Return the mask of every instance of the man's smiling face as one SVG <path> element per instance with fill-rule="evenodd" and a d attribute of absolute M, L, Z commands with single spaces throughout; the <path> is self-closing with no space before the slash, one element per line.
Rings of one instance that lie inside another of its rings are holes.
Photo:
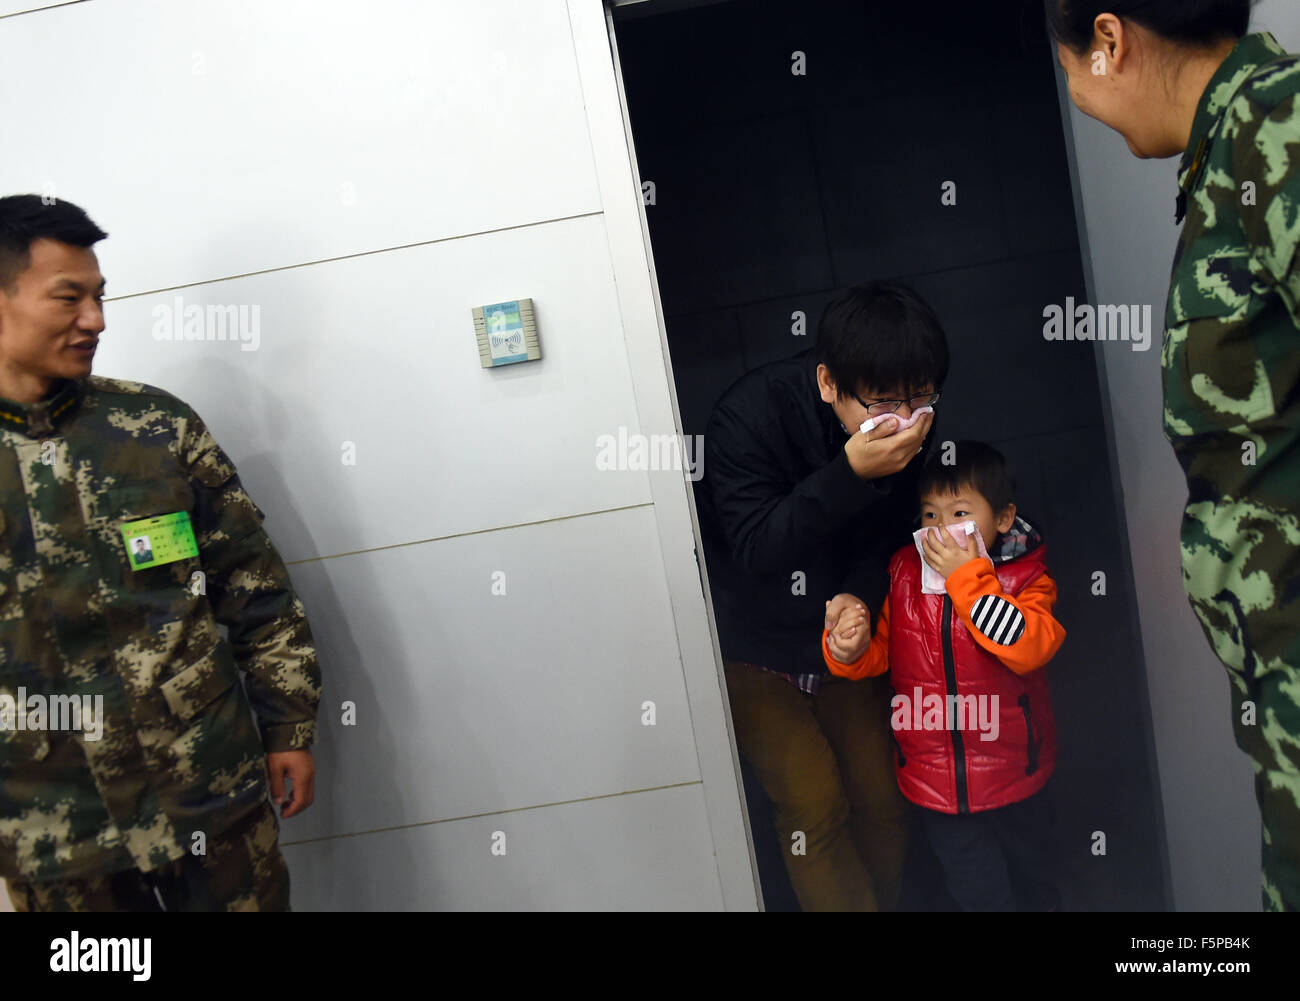
<path fill-rule="evenodd" d="M 0 288 L 0 395 L 25 403 L 41 399 L 57 379 L 80 379 L 90 374 L 95 350 L 104 325 L 102 302 L 105 283 L 94 250 L 40 237 L 29 245 L 30 263 L 10 288 Z"/>

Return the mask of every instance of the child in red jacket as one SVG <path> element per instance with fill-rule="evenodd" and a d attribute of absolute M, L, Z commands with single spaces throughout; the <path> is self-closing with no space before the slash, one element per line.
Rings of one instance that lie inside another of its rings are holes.
<path fill-rule="evenodd" d="M 1015 511 L 1013 478 L 1003 455 L 983 442 L 958 441 L 955 458 L 941 449 L 927 465 L 920 479 L 921 543 L 928 566 L 943 579 L 942 593 L 924 593 L 921 554 L 913 544 L 901 548 L 890 561 L 891 586 L 872 635 L 867 609 L 852 605 L 823 636 L 823 656 L 831 673 L 856 680 L 889 672 L 894 692 L 891 722 L 896 744 L 896 773 L 902 793 L 922 808 L 924 829 L 942 867 L 949 892 L 964 910 L 1049 909 L 1059 903 L 1050 863 L 1052 811 L 1041 791 L 1055 768 L 1056 731 L 1043 667 L 1059 649 L 1066 632 L 1052 614 L 1057 588 L 1047 572 L 1041 535 Z M 961 546 L 941 526 L 968 526 L 973 521 L 979 535 L 966 534 Z M 986 556 L 980 556 L 979 543 L 989 541 Z"/>

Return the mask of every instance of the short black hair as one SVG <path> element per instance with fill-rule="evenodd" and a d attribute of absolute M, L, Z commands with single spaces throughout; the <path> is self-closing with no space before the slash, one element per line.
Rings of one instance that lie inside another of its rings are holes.
<path fill-rule="evenodd" d="M 816 345 L 817 361 L 826 366 L 841 398 L 864 387 L 881 392 L 901 391 L 910 397 L 931 384 L 937 392 L 945 380 L 950 360 L 946 337 L 936 313 L 914 290 L 896 281 L 875 281 L 852 286 L 829 303 L 821 316 Z"/>
<path fill-rule="evenodd" d="M 963 488 L 972 487 L 982 495 L 996 515 L 1001 513 L 1013 502 L 1016 485 L 1015 477 L 1007 460 L 999 451 L 986 443 L 970 440 L 956 441 L 952 450 L 941 448 L 932 453 L 922 470 L 918 482 L 918 499 L 933 493 L 944 495 L 957 493 Z M 942 461 L 951 454 L 955 461 L 950 465 Z"/>
<path fill-rule="evenodd" d="M 108 237 L 80 207 L 70 202 L 33 194 L 0 197 L 0 289 L 12 292 L 20 275 L 30 266 L 30 245 L 38 238 L 48 238 L 74 246 L 87 248 Z"/>
<path fill-rule="evenodd" d="M 1207 46 L 1226 38 L 1240 39 L 1248 32 L 1252 0 L 1044 0 L 1048 30 L 1056 40 L 1078 54 L 1083 54 L 1093 42 L 1095 18 L 1106 11 L 1124 20 L 1130 20 L 1170 41 L 1200 47 Z"/>

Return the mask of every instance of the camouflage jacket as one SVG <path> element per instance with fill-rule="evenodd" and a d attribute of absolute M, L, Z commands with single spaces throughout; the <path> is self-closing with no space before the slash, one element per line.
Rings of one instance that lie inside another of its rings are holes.
<path fill-rule="evenodd" d="M 1180 170 L 1180 204 L 1187 212 L 1174 262 L 1162 354 L 1165 431 L 1187 476 L 1189 493 L 1181 530 L 1183 574 L 1189 599 L 1219 657 L 1248 691 L 1263 675 L 1300 666 L 1300 259 L 1300 56 L 1287 55 L 1270 34 L 1243 37 L 1221 65 L 1203 93 Z"/>
<path fill-rule="evenodd" d="M 76 877 L 130 868 L 153 869 L 193 849 L 197 831 L 210 838 L 256 807 L 268 796 L 265 753 L 311 746 L 321 678 L 305 611 L 232 463 L 191 408 L 166 392 L 141 384 L 92 376 L 62 384 L 50 398 L 26 406 L 0 399 L 0 876 L 33 880 Z M 131 570 L 121 524 L 180 511 L 188 512 L 199 555 Z M 63 702 L 58 717 L 15 719 L 20 694 L 34 709 Z M 84 707 L 79 729 L 69 695 Z"/>

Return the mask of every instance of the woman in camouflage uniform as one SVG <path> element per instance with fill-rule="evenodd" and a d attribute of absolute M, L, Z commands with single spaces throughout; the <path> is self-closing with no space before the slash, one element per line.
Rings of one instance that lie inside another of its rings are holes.
<path fill-rule="evenodd" d="M 1266 910 L 1300 910 L 1300 260 L 1300 56 L 1288 55 L 1269 33 L 1248 34 L 1251 0 L 1156 0 L 1101 3 L 1082 0 L 1046 0 L 1048 20 L 1077 107 L 1120 133 L 1139 158 L 1181 155 L 1176 220 L 1184 225 L 1175 252 L 1162 353 L 1164 430 L 1188 479 L 1189 495 L 1180 531 L 1183 574 L 1189 600 L 1232 683 L 1235 740 L 1252 757 L 1263 824 L 1263 897 Z"/>

